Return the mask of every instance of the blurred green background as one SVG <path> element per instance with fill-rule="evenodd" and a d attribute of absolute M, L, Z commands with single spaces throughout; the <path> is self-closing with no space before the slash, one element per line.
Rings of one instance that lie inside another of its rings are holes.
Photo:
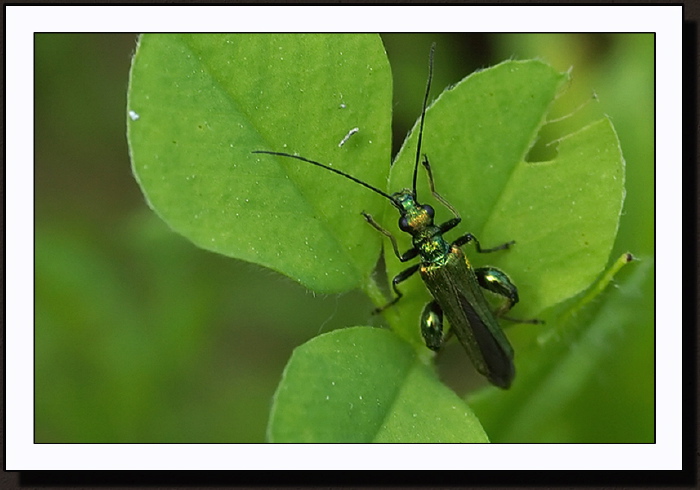
<path fill-rule="evenodd" d="M 263 442 L 272 395 L 291 350 L 319 333 L 352 325 L 379 325 L 381 320 L 370 315 L 372 305 L 359 293 L 323 297 L 316 295 L 288 279 L 259 267 L 202 251 L 174 233 L 149 210 L 131 173 L 125 134 L 127 77 L 137 36 L 130 34 L 38 34 L 35 38 L 35 319 L 35 414 L 36 442 Z M 571 88 L 556 102 L 553 117 L 567 114 L 597 93 L 599 102 L 590 103 L 567 122 L 552 126 L 553 135 L 563 135 L 607 113 L 616 127 L 627 164 L 627 196 L 613 259 L 626 250 L 647 261 L 653 261 L 654 37 L 646 34 L 547 34 L 537 35 L 447 34 L 383 35 L 394 76 L 394 148 L 395 152 L 420 111 L 427 70 L 427 55 L 431 41 L 437 42 L 433 96 L 475 70 L 508 59 L 541 58 L 563 72 L 573 66 Z M 653 280 L 651 276 L 640 293 L 647 299 L 648 319 L 631 338 L 618 339 L 622 348 L 608 361 L 610 372 L 625 372 L 629 382 L 609 416 L 625 424 L 606 439 L 627 443 L 653 440 Z M 469 362 L 458 348 L 450 347 L 439 357 L 440 375 L 460 393 L 468 383 Z M 595 394 L 573 407 L 571 425 L 587 433 L 585 413 Z"/>

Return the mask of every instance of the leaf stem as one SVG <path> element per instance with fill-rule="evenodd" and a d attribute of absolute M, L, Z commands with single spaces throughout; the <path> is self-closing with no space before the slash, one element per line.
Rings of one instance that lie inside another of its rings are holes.
<path fill-rule="evenodd" d="M 630 252 L 626 252 L 621 255 L 603 274 L 599 280 L 570 308 L 563 314 L 560 317 L 557 323 L 561 325 L 566 325 L 572 317 L 576 315 L 581 310 L 589 303 L 604 291 L 609 284 L 613 281 L 614 277 L 621 268 L 636 258 Z M 558 329 L 553 329 L 544 333 L 538 337 L 538 341 L 541 345 L 551 340 L 554 336 L 558 336 Z"/>

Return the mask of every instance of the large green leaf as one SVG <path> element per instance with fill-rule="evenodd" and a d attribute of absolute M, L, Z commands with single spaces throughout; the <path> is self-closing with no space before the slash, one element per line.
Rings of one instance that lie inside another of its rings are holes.
<path fill-rule="evenodd" d="M 434 373 L 418 360 L 410 346 L 388 331 L 374 328 L 355 327 L 332 332 L 315 338 L 295 350 L 286 368 L 275 396 L 268 429 L 269 442 L 489 442 L 479 422 L 466 404 L 435 377 Z"/>
<path fill-rule="evenodd" d="M 568 76 L 539 61 L 509 61 L 471 75 L 443 93 L 427 111 L 421 152 L 429 157 L 435 178 L 436 190 L 458 210 L 464 222 L 450 236 L 472 232 L 486 248 L 512 240 L 517 242 L 510 250 L 480 255 L 469 244 L 464 248 L 475 266 L 486 264 L 498 266 L 508 273 L 519 289 L 521 303 L 514 310 L 513 316 L 529 318 L 585 289 L 605 267 L 615 238 L 624 194 L 624 164 L 615 133 L 609 121 L 605 118 L 561 139 L 556 146 L 558 153 L 552 161 L 531 163 L 526 161 L 551 106 Z M 410 329 L 402 335 L 420 344 L 414 320 L 429 297 L 417 278 L 406 282 L 403 289 L 410 294 L 397 315 L 396 325 Z M 396 159 L 391 175 L 392 189 L 410 186 L 415 158 L 417 132 L 415 128 Z M 418 196 L 421 200 L 434 203 L 421 167 L 419 174 Z M 452 216 L 443 205 L 435 204 L 438 222 L 448 221 Z M 406 266 L 390 256 L 387 260 L 392 276 Z M 397 230 L 394 217 L 388 216 L 385 220 L 391 230 Z M 411 244 L 396 231 L 407 249 Z"/>
<path fill-rule="evenodd" d="M 359 214 L 362 209 L 377 211 L 382 198 L 329 172 L 292 159 L 252 154 L 254 150 L 292 152 L 345 169 L 381 187 L 389 168 L 391 105 L 391 76 L 384 49 L 377 35 L 153 35 L 142 35 L 132 65 L 128 101 L 128 133 L 133 169 L 150 205 L 172 228 L 203 248 L 273 268 L 320 292 L 351 290 L 369 275 L 379 255 L 380 239 Z M 360 128 L 341 148 L 338 144 L 352 128 Z"/>

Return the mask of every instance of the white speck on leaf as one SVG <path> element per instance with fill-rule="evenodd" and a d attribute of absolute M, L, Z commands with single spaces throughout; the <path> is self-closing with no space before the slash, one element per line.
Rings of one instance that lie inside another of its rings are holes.
<path fill-rule="evenodd" d="M 359 131 L 359 128 L 355 127 L 348 132 L 340 142 L 337 147 L 342 147 L 350 138 L 351 136 Z"/>

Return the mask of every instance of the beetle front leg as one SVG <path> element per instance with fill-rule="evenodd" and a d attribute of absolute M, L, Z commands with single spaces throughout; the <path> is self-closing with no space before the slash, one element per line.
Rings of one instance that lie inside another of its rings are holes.
<path fill-rule="evenodd" d="M 372 216 L 367 213 L 363 211 L 362 214 L 368 223 L 381 233 L 389 238 L 396 256 L 398 257 L 401 262 L 405 262 L 417 256 L 418 255 L 418 251 L 415 247 L 410 249 L 403 254 L 400 253 L 398 247 L 396 240 L 392 233 L 387 230 L 380 225 L 374 220 Z"/>
<path fill-rule="evenodd" d="M 461 217 L 455 208 L 445 199 L 439 194 L 435 190 L 434 178 L 432 173 L 432 169 L 428 159 L 427 155 L 424 154 L 422 164 L 427 172 L 428 180 L 431 192 L 434 197 L 452 212 L 455 217 L 455 225 L 461 221 Z"/>

